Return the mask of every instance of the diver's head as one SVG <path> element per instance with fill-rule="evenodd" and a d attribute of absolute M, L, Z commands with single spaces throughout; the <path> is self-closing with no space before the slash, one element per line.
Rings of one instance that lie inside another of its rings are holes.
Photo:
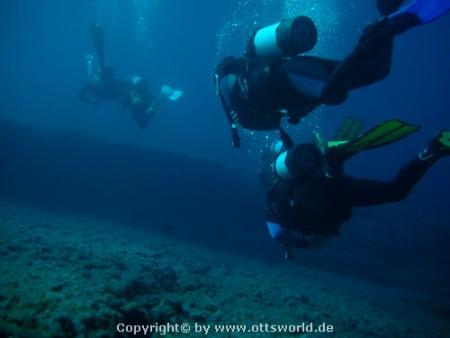
<path fill-rule="evenodd" d="M 308 143 L 301 144 L 279 155 L 275 162 L 275 173 L 282 179 L 287 180 L 291 180 L 300 178 L 318 173 L 322 167 L 323 160 L 323 156 L 320 150 L 316 145 Z"/>
<path fill-rule="evenodd" d="M 132 90 L 134 90 L 141 94 L 146 93 L 148 90 L 149 86 L 148 82 L 138 75 L 133 75 L 128 77 L 128 83 Z"/>
<path fill-rule="evenodd" d="M 297 17 L 283 20 L 279 23 L 259 29 L 252 37 L 248 45 L 247 54 L 252 57 L 271 58 L 275 58 L 293 56 L 307 52 L 313 49 L 317 43 L 318 35 L 317 29 L 315 23 L 308 17 L 302 15 Z"/>

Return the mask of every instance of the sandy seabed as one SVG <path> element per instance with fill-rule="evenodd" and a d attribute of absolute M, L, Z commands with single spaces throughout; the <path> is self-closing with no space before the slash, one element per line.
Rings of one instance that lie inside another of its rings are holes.
<path fill-rule="evenodd" d="M 316 271 L 281 261 L 278 265 L 270 264 L 223 252 L 219 252 L 175 239 L 161 233 L 135 229 L 105 221 L 71 214 L 56 214 L 0 200 L 0 337 L 127 337 L 116 330 L 118 323 L 138 325 L 196 323 L 212 326 L 209 336 L 228 337 L 265 337 L 269 336 L 290 337 L 448 337 L 450 333 L 450 310 L 446 305 L 405 290 L 390 289 L 359 280 Z M 299 325 L 303 322 L 333 325 L 334 332 L 330 334 L 316 333 L 214 333 L 215 324 L 276 324 Z M 169 333 L 165 337 L 185 336 L 202 337 L 200 333 L 183 334 Z M 147 336 L 161 336 L 156 333 Z"/>

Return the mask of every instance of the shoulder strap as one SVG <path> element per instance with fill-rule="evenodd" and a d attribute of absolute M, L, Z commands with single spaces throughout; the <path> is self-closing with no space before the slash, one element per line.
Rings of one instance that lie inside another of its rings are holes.
<path fill-rule="evenodd" d="M 240 148 L 240 139 L 239 134 L 237 128 L 238 127 L 237 122 L 235 118 L 235 113 L 231 110 L 226 101 L 224 97 L 220 88 L 220 81 L 226 76 L 232 74 L 239 74 L 245 71 L 245 60 L 241 58 L 227 57 L 222 62 L 217 65 L 215 72 L 214 77 L 217 95 L 218 95 L 224 111 L 230 124 L 231 130 L 231 134 L 233 147 Z"/>

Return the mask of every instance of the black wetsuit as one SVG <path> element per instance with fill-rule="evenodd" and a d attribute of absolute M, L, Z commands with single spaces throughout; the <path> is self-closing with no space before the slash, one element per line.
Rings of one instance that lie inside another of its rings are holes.
<path fill-rule="evenodd" d="M 82 101 L 93 104 L 99 104 L 103 100 L 110 100 L 115 101 L 124 107 L 130 110 L 133 118 L 136 122 L 139 128 L 144 129 L 147 127 L 153 115 L 151 108 L 155 101 L 155 97 L 148 91 L 148 84 L 145 80 L 141 80 L 137 86 L 128 81 L 118 80 L 114 77 L 114 71 L 110 68 L 104 67 L 100 74 L 98 81 L 94 82 L 90 81 L 84 86 L 80 92 L 79 97 Z"/>
<path fill-rule="evenodd" d="M 115 100 L 119 97 L 122 97 L 126 91 L 126 86 L 125 82 L 120 81 L 115 78 L 113 69 L 109 67 L 103 67 L 96 80 L 93 78 L 87 83 L 84 86 L 81 90 L 79 96 L 80 100 L 89 103 L 100 103 L 101 100 Z"/>
<path fill-rule="evenodd" d="M 280 59 L 276 61 L 272 60 L 241 58 L 229 58 L 224 61 L 227 65 L 222 64 L 218 66 L 217 74 L 222 74 L 220 81 L 220 89 L 225 92 L 224 96 L 227 105 L 238 113 L 240 125 L 247 129 L 265 130 L 276 129 L 279 125 L 284 110 L 292 123 L 297 123 L 301 117 L 306 115 L 321 104 L 338 104 L 345 101 L 350 90 L 369 85 L 386 77 L 390 72 L 393 42 L 393 36 L 387 36 L 375 47 L 368 48 L 364 43 L 359 43 L 357 48 L 343 61 L 338 61 L 310 56 L 298 56 Z M 230 75 L 235 75 L 237 79 L 230 87 Z M 367 30 L 368 34 L 375 34 L 375 31 Z M 362 41 L 370 39 L 363 36 Z"/>
<path fill-rule="evenodd" d="M 268 221 L 281 225 L 281 229 L 307 235 L 333 236 L 338 234 L 341 224 L 350 219 L 353 207 L 365 207 L 400 201 L 406 198 L 416 184 L 436 161 L 436 157 L 425 160 L 421 160 L 417 157 L 402 167 L 394 179 L 387 181 L 380 181 L 356 178 L 344 175 L 336 177 L 329 177 L 324 174 L 318 174 L 305 177 L 296 181 L 279 181 L 271 187 L 267 193 L 267 211 Z M 296 246 L 291 240 L 290 246 Z"/>

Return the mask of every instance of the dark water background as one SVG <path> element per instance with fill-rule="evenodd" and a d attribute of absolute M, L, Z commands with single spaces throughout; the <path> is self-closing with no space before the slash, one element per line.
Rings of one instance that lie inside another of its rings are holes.
<path fill-rule="evenodd" d="M 255 179 L 257 153 L 261 146 L 260 137 L 246 136 L 243 150 L 231 149 L 227 123 L 214 91 L 212 73 L 215 63 L 229 52 L 240 53 L 250 32 L 242 22 L 251 22 L 258 12 L 258 24 L 272 23 L 280 18 L 283 1 L 245 1 L 167 0 L 156 2 L 141 13 L 143 1 L 110 1 L 102 10 L 102 1 L 1 1 L 0 16 L 0 126 L 1 194 L 9 198 L 56 210 L 76 211 L 121 221 L 134 226 L 174 226 L 175 234 L 202 244 L 234 250 L 276 262 L 279 258 L 278 248 L 267 237 L 264 226 L 262 196 Z M 392 73 L 388 79 L 353 93 L 347 103 L 340 106 L 321 109 L 301 127 L 292 131 L 298 141 L 311 138 L 308 126 L 312 125 L 330 136 L 346 115 L 353 115 L 363 119 L 368 127 L 394 116 L 423 126 L 420 133 L 389 147 L 358 156 L 349 163 L 348 171 L 356 176 L 389 179 L 402 164 L 420 151 L 433 132 L 450 126 L 448 84 L 450 77 L 450 15 L 438 21 L 413 30 L 397 38 Z M 448 194 L 450 161 L 445 159 L 435 166 L 407 200 L 396 205 L 357 210 L 355 219 L 344 228 L 344 233 L 326 251 L 305 254 L 302 263 L 389 282 L 397 267 L 408 266 L 420 273 L 423 281 L 433 283 L 425 277 L 430 268 L 444 278 L 449 257 L 450 223 Z M 146 131 L 138 130 L 125 110 L 106 102 L 101 108 L 88 106 L 78 101 L 78 92 L 86 80 L 85 57 L 92 49 L 87 26 L 100 20 L 104 24 L 107 39 L 106 52 L 107 64 L 115 66 L 118 77 L 137 73 L 148 79 L 156 91 L 163 82 L 184 90 L 184 98 L 158 115 Z M 326 32 L 318 50 L 323 56 L 340 57 L 351 49 L 365 24 L 378 16 L 372 1 L 342 1 L 318 0 L 305 3 L 319 5 L 321 17 L 335 17 L 333 29 L 326 31 L 327 22 L 317 22 Z M 243 20 L 235 33 L 226 30 L 236 16 Z M 218 39 L 221 31 L 228 33 L 222 45 Z M 372 269 L 365 268 L 367 261 L 373 262 Z"/>

